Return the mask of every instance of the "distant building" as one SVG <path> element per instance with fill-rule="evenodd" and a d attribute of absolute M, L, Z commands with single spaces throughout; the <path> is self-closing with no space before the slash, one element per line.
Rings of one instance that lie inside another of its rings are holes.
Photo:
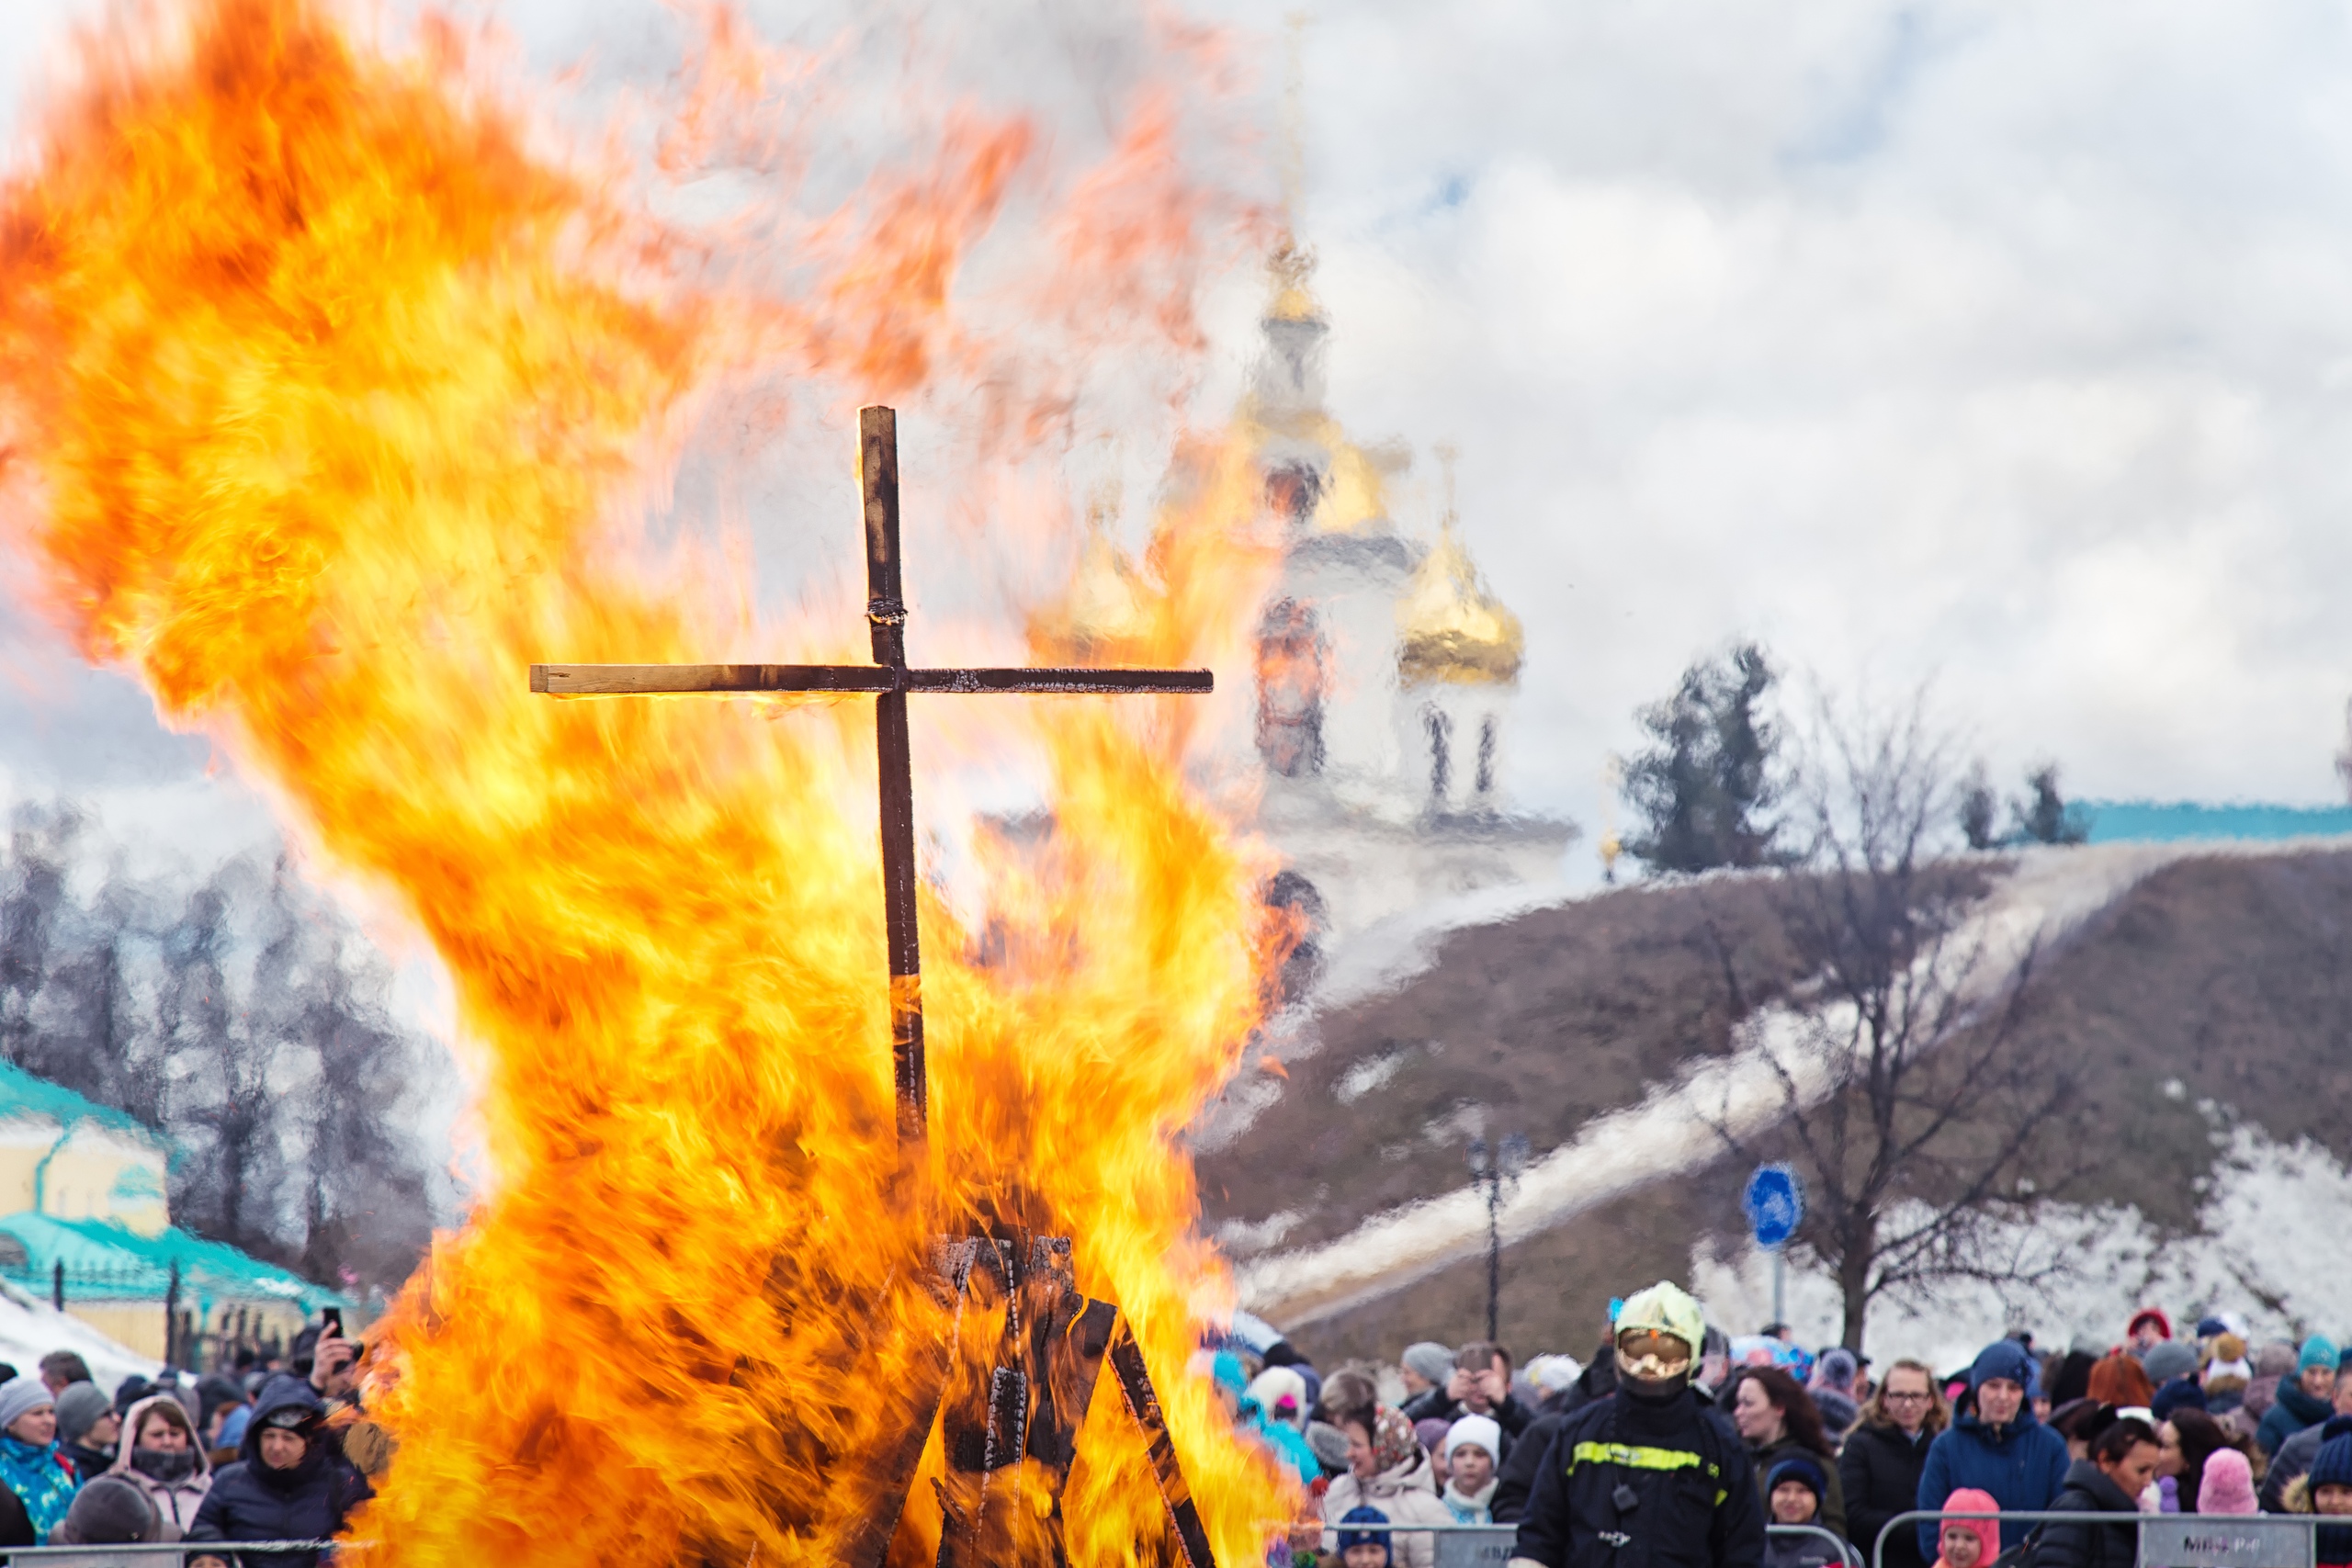
<path fill-rule="evenodd" d="M 336 1293 L 223 1244 L 205 1240 L 170 1224 L 166 1181 L 175 1149 L 164 1136 L 131 1117 L 0 1062 L 0 1277 L 58 1305 L 142 1356 L 190 1364 L 228 1340 L 287 1343 L 323 1304 L 346 1304 Z"/>
<path fill-rule="evenodd" d="M 1319 950 L 1385 918 L 1462 893 L 1556 883 L 1576 829 L 1566 821 L 1513 813 L 1499 786 L 1525 648 L 1522 625 L 1480 579 L 1450 499 L 1435 541 L 1408 537 L 1388 513 L 1389 483 L 1409 462 L 1405 451 L 1357 446 L 1325 408 L 1324 355 L 1329 325 L 1309 289 L 1312 258 L 1286 243 L 1271 261 L 1272 288 L 1261 352 L 1223 447 L 1170 474 L 1172 506 L 1211 491 L 1238 495 L 1282 546 L 1281 569 L 1256 617 L 1254 760 L 1261 775 L 1257 828 L 1287 863 L 1266 892 L 1269 902 L 1292 909 L 1308 928 L 1300 966 L 1310 973 Z M 1065 614 L 1078 644 L 1114 649 L 1130 635 L 1146 594 L 1127 561 L 1099 534 L 1089 543 Z"/>

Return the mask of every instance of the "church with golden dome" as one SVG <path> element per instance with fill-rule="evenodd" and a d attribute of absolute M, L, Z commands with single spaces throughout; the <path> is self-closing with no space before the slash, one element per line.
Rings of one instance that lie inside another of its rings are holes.
<path fill-rule="evenodd" d="M 1286 242 L 1271 260 L 1272 300 L 1233 432 L 1266 527 L 1280 540 L 1281 564 L 1256 623 L 1255 761 L 1263 773 L 1258 827 L 1287 863 L 1269 896 L 1304 918 L 1321 950 L 1395 917 L 1411 917 L 1465 893 L 1556 885 L 1574 826 L 1510 810 L 1500 784 L 1524 649 L 1522 624 L 1481 579 L 1450 493 L 1434 540 L 1411 537 L 1390 514 L 1389 491 L 1411 462 L 1402 446 L 1359 446 L 1325 408 L 1324 354 L 1330 325 L 1311 290 L 1312 255 Z"/>

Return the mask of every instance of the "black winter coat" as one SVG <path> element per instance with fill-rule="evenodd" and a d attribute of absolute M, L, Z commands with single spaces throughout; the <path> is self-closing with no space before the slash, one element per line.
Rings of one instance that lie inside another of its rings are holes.
<path fill-rule="evenodd" d="M 1881 1533 L 1894 1516 L 1917 1508 L 1919 1484 L 1932 1437 L 1924 1432 L 1916 1439 L 1906 1437 L 1897 1426 L 1865 1422 L 1849 1435 L 1838 1462 L 1849 1538 L 1868 1560 Z M 1885 1568 L 1928 1568 L 1915 1529 L 1899 1529 L 1886 1541 Z"/>
<path fill-rule="evenodd" d="M 0 1546 L 18 1546 L 30 1547 L 39 1544 L 29 1515 L 21 1499 L 12 1491 L 0 1485 Z"/>
<path fill-rule="evenodd" d="M 242 1459 L 219 1471 L 187 1534 L 187 1542 L 329 1539 L 340 1532 L 351 1509 L 373 1495 L 365 1478 L 333 1448 L 324 1430 L 312 1430 L 305 1457 L 291 1470 L 274 1470 L 261 1462 L 259 1443 L 271 1412 L 298 1405 L 315 1416 L 323 1413 L 309 1387 L 282 1377 L 265 1387 L 240 1450 Z M 311 1568 L 319 1557 L 315 1552 L 245 1553 L 237 1556 L 249 1568 Z"/>
<path fill-rule="evenodd" d="M 1628 1390 L 1569 1414 L 1554 1433 L 1520 1522 L 1513 1554 L 1555 1568 L 1761 1568 L 1766 1551 L 1765 1518 L 1747 1451 L 1732 1425 L 1695 1393 L 1685 1390 L 1665 1399 L 1638 1398 Z"/>
<path fill-rule="evenodd" d="M 2035 1568 L 2135 1568 L 2138 1557 L 2140 1516 L 2136 1502 L 2091 1461 L 2074 1461 L 2067 1472 L 2064 1488 L 2050 1506 L 2051 1510 L 2126 1516 L 2128 1522 L 2101 1524 L 2086 1517 L 2083 1522 L 2048 1521 L 2031 1559 Z"/>

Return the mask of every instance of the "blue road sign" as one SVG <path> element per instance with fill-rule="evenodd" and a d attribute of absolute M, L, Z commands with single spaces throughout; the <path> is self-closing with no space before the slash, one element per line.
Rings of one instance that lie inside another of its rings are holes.
<path fill-rule="evenodd" d="M 1770 1250 L 1783 1247 L 1797 1232 L 1804 1215 L 1803 1189 L 1794 1171 L 1783 1163 L 1758 1167 L 1744 1190 L 1742 1203 L 1757 1244 Z"/>

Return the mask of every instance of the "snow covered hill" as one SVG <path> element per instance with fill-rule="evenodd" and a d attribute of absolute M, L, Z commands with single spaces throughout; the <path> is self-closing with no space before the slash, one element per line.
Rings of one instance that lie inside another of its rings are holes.
<path fill-rule="evenodd" d="M 1590 1278 L 1593 1258 L 1645 1261 L 1700 1282 L 1735 1329 L 1763 1314 L 1747 1286 L 1762 1260 L 1743 1258 L 1719 1141 L 1698 1112 L 1758 1127 L 1781 1106 L 1769 1060 L 1794 1026 L 1784 974 L 1709 1010 L 1709 949 L 1769 939 L 1738 878 L 1620 892 L 1446 937 L 1425 970 L 1384 993 L 1348 997 L 1278 1041 L 1287 1076 L 1238 1085 L 1223 1118 L 1204 1122 L 1203 1192 L 1247 1307 L 1334 1348 L 1394 1350 L 1390 1338 L 1466 1336 L 1483 1309 L 1483 1270 L 1457 1267 L 1483 1253 L 1487 1214 L 1458 1153 L 1480 1131 L 1526 1130 L 1538 1156 L 1498 1215 L 1513 1280 L 1505 1315 L 1524 1346 L 1586 1350 L 1600 1302 L 1642 1280 Z M 2341 1212 L 2352 1139 L 2352 845 L 2332 841 L 2238 846 L 2121 844 L 2033 852 L 1996 863 L 1972 919 L 1996 952 L 2040 942 L 2052 1049 L 2093 1052 L 2109 1072 L 2102 1119 L 2149 1170 L 2118 1159 L 2119 1189 L 2045 1217 L 2082 1265 L 2054 1299 L 2013 1302 L 1973 1291 L 1874 1319 L 1872 1349 L 1944 1351 L 2018 1322 L 2060 1334 L 2102 1326 L 2145 1293 L 2229 1304 L 2284 1325 L 2352 1316 L 2352 1282 L 2292 1266 L 2296 1249 L 2276 1240 Z M 1799 1278 L 1790 1299 L 1810 1337 L 1835 1337 L 1827 1281 Z"/>

